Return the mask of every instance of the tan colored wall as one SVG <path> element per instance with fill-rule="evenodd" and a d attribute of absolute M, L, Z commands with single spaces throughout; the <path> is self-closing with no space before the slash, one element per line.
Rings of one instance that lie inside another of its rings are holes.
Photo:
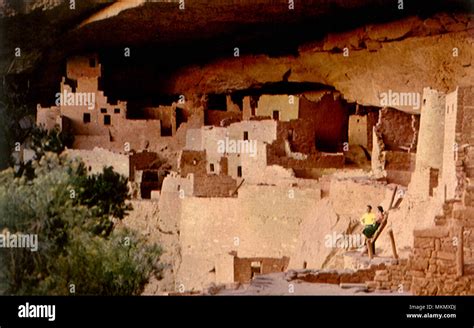
<path fill-rule="evenodd" d="M 398 184 L 404 186 L 408 186 L 411 180 L 412 174 L 415 168 L 415 154 L 407 152 L 399 151 L 385 151 L 385 169 L 387 174 L 386 178 L 388 183 L 393 183 Z"/>
<path fill-rule="evenodd" d="M 127 155 L 118 154 L 108 150 L 101 148 L 96 148 L 89 150 L 69 149 L 64 152 L 73 158 L 80 157 L 85 164 L 89 174 L 101 173 L 104 166 L 113 166 L 114 171 L 128 178 L 129 176 L 129 160 Z"/>
<path fill-rule="evenodd" d="M 229 113 L 230 112 L 240 113 L 241 110 L 238 105 L 233 102 L 230 94 L 226 95 L 226 109 Z"/>
<path fill-rule="evenodd" d="M 273 110 L 277 110 L 281 113 L 279 115 L 280 121 L 289 121 L 298 118 L 299 112 L 299 96 L 293 96 L 294 104 L 289 104 L 289 95 L 262 95 L 258 101 L 258 105 L 256 109 L 256 116 L 263 116 L 273 118 Z"/>
<path fill-rule="evenodd" d="M 383 141 L 380 134 L 377 130 L 375 125 L 372 130 L 373 131 L 372 136 L 372 146 L 371 167 L 372 171 L 375 176 L 380 177 L 385 176 L 384 166 L 385 168 L 385 154 Z"/>
<path fill-rule="evenodd" d="M 369 129 L 367 121 L 367 116 L 357 115 L 351 115 L 349 118 L 349 145 L 352 146 L 360 145 L 366 148 L 368 147 L 368 134 L 369 136 L 368 129 Z"/>
<path fill-rule="evenodd" d="M 245 96 L 243 99 L 242 120 L 249 120 L 252 116 L 252 112 L 251 101 L 250 96 Z"/>
<path fill-rule="evenodd" d="M 455 195 L 455 190 L 457 186 L 456 169 L 456 159 L 455 144 L 457 140 L 456 136 L 458 104 L 458 92 L 457 90 L 446 95 L 445 120 L 444 141 L 443 160 L 442 175 L 441 173 L 442 181 L 440 184 L 441 194 L 445 188 L 447 199 L 453 199 Z"/>
<path fill-rule="evenodd" d="M 295 188 L 295 198 L 290 198 L 288 193 L 289 187 L 255 186 L 244 186 L 240 188 L 238 198 L 201 198 L 191 197 L 181 200 L 181 207 L 180 236 L 182 251 L 182 262 L 177 275 L 177 282 L 184 284 L 186 290 L 199 289 L 210 283 L 228 282 L 231 278 L 223 279 L 222 274 L 209 272 L 223 264 L 218 264 L 223 255 L 231 251 L 236 251 L 240 257 L 291 257 L 295 249 L 301 221 L 308 216 L 312 215 L 315 202 L 319 199 L 320 195 L 316 190 Z M 216 276 L 220 277 L 223 281 L 216 281 Z"/>
<path fill-rule="evenodd" d="M 442 170 L 444 146 L 444 130 L 446 99 L 445 94 L 429 88 L 423 89 L 422 105 L 420 119 L 420 128 L 418 137 L 415 172 L 413 173 L 410 185 L 410 190 L 411 194 L 425 201 L 430 195 L 431 186 L 433 186 L 432 175 L 432 169 Z"/>
<path fill-rule="evenodd" d="M 162 185 L 161 194 L 172 194 L 178 197 L 189 197 L 194 194 L 194 175 L 190 174 L 185 177 L 180 177 L 176 172 L 171 172 L 164 180 Z M 182 190 L 182 192 L 179 191 Z"/>
<path fill-rule="evenodd" d="M 359 219 L 365 211 L 367 205 L 371 205 L 375 209 L 377 205 L 381 205 L 385 208 L 388 208 L 388 203 L 391 195 L 391 191 L 385 183 L 377 182 L 374 180 L 351 178 L 344 178 L 340 179 L 336 178 L 332 178 L 330 184 L 329 199 L 334 210 L 338 215 L 342 215 L 350 217 L 353 219 Z"/>
<path fill-rule="evenodd" d="M 237 187 L 237 181 L 231 177 L 226 175 L 208 175 L 206 176 L 196 177 L 194 187 L 194 196 L 199 197 L 229 197 L 236 191 Z"/>
<path fill-rule="evenodd" d="M 420 118 L 420 129 L 418 137 L 417 155 L 416 156 L 417 163 L 416 164 L 417 168 L 422 168 L 429 167 L 439 169 L 442 167 L 443 155 L 444 127 L 446 98 L 445 94 L 429 88 L 425 88 L 423 92 L 423 103 Z"/>
<path fill-rule="evenodd" d="M 202 140 L 202 129 L 195 129 L 197 128 L 191 129 L 191 128 L 186 130 L 186 143 L 184 149 L 185 150 L 200 151 L 204 149 L 203 147 Z"/>
<path fill-rule="evenodd" d="M 77 56 L 69 58 L 67 62 L 66 69 L 68 77 L 74 80 L 101 77 L 101 65 L 99 64 L 97 55 L 90 55 L 88 56 Z M 93 59 L 95 64 L 92 68 L 89 64 L 89 59 Z"/>

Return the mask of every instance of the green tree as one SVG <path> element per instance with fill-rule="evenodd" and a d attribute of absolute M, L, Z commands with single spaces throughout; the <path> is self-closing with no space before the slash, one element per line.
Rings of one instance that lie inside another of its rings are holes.
<path fill-rule="evenodd" d="M 47 152 L 53 152 L 59 155 L 67 147 L 71 147 L 73 143 L 74 139 L 73 135 L 60 130 L 59 126 L 56 125 L 53 129 L 47 130 L 40 126 L 36 126 L 32 128 L 31 134 L 31 138 L 30 147 L 34 150 L 36 155 L 36 159 L 38 160 Z"/>
<path fill-rule="evenodd" d="M 101 206 L 85 198 L 79 201 L 73 197 L 71 191 L 78 189 L 85 179 L 85 170 L 82 162 L 52 153 L 45 153 L 39 161 L 33 161 L 34 179 L 29 179 L 25 176 L 16 177 L 12 169 L 0 172 L 0 232 L 38 234 L 39 247 L 37 252 L 32 252 L 28 249 L 0 248 L 0 292 L 7 294 L 26 295 L 69 295 L 70 284 L 75 284 L 76 294 L 111 295 L 133 295 L 141 293 L 146 282 L 152 274 L 159 274 L 160 268 L 158 261 L 161 252 L 158 246 L 147 244 L 132 231 L 124 229 L 113 229 L 106 235 L 96 233 L 91 227 L 91 222 L 101 222 L 106 215 L 109 219 L 116 213 L 126 213 L 113 208 L 124 208 L 125 199 L 121 197 L 107 203 L 110 210 L 96 209 Z M 118 181 L 113 171 L 108 173 L 108 178 L 97 176 L 94 181 L 106 181 L 99 184 L 103 190 L 111 190 L 103 184 L 127 181 L 121 177 Z"/>
<path fill-rule="evenodd" d="M 76 184 L 78 193 L 77 198 L 77 203 L 84 205 L 93 210 L 94 216 L 98 219 L 91 226 L 92 231 L 96 234 L 105 236 L 109 235 L 113 228 L 113 224 L 110 218 L 122 219 L 127 215 L 127 211 L 132 209 L 130 205 L 124 202 L 130 198 L 127 183 L 127 179 L 114 171 L 112 167 L 104 167 L 103 172 L 99 174 L 95 174 L 90 176 L 82 175 L 77 180 Z"/>
<path fill-rule="evenodd" d="M 42 126 L 34 126 L 31 130 L 26 138 L 26 143 L 35 153 L 35 158 L 38 162 L 43 157 L 46 152 L 53 152 L 60 155 L 67 147 L 71 147 L 75 137 L 71 134 L 60 130 L 59 126 L 55 126 L 52 130 L 45 130 Z M 34 170 L 32 166 L 32 162 L 29 161 L 25 163 L 21 163 L 18 171 L 16 172 L 16 176 L 25 176 L 30 180 L 34 178 Z"/>

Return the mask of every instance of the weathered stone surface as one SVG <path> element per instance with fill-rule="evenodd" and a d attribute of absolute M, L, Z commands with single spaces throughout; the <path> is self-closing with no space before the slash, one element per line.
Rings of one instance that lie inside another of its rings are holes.
<path fill-rule="evenodd" d="M 429 228 L 431 229 L 415 230 L 414 232 L 414 236 L 417 237 L 440 238 L 447 237 L 449 233 L 449 231 L 445 228 Z"/>

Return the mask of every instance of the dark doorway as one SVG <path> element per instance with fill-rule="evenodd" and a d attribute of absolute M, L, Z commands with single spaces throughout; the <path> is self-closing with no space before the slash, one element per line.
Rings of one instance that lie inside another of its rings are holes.
<path fill-rule="evenodd" d="M 160 186 L 159 183 L 159 178 L 158 171 L 156 170 L 145 170 L 144 172 L 143 170 L 142 180 L 140 186 L 141 198 L 144 199 L 150 199 L 151 197 L 151 191 L 154 190 L 158 190 Z"/>
<path fill-rule="evenodd" d="M 111 119 L 110 115 L 104 115 L 104 125 L 110 125 L 111 123 Z"/>
<path fill-rule="evenodd" d="M 273 119 L 279 121 L 279 112 L 278 110 L 274 110 L 273 113 Z"/>
<path fill-rule="evenodd" d="M 181 124 L 187 122 L 187 117 L 184 111 L 184 109 L 177 107 L 176 110 L 176 129 L 178 129 Z"/>
<path fill-rule="evenodd" d="M 227 106 L 226 95 L 224 94 L 208 94 L 207 99 L 207 109 L 210 110 L 218 110 L 225 111 L 227 110 Z"/>
<path fill-rule="evenodd" d="M 252 262 L 251 263 L 251 279 L 258 275 L 262 274 L 262 262 L 260 261 L 254 261 Z"/>

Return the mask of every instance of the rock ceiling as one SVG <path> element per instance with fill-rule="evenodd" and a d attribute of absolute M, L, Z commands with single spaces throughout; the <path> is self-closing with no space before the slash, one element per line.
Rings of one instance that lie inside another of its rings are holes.
<path fill-rule="evenodd" d="M 254 88 L 268 82 L 279 82 L 285 79 L 291 82 L 312 82 L 330 86 L 340 91 L 346 99 L 368 105 L 379 105 L 379 92 L 390 90 L 420 92 L 426 85 L 446 92 L 461 84 L 472 84 L 474 74 L 472 65 L 474 24 L 469 1 L 431 1 L 428 9 L 425 4 L 409 5 L 407 1 L 403 10 L 397 9 L 396 2 L 379 0 L 351 1 L 333 0 L 296 2 L 294 10 L 288 10 L 288 1 L 186 1 L 184 10 L 179 10 L 177 3 L 130 1 L 112 4 L 102 1 L 78 1 L 75 10 L 69 10 L 69 1 L 30 1 L 27 9 L 7 5 L 12 1 L 2 0 L 0 4 L 4 16 L 1 20 L 3 27 L 0 68 L 7 81 L 19 83 L 26 78 L 32 86 L 30 97 L 44 103 L 50 102 L 64 71 L 65 57 L 75 54 L 96 52 L 100 54 L 104 72 L 103 87 L 110 96 L 130 100 L 151 97 L 155 94 L 219 93 Z M 16 47 L 22 48 L 22 57 L 16 58 L 12 56 Z M 124 47 L 130 48 L 131 57 L 124 57 Z M 235 47 L 239 47 L 240 57 L 234 58 Z M 346 47 L 350 55 L 346 58 L 341 51 Z M 458 49 L 458 56 L 453 57 L 453 48 Z"/>

